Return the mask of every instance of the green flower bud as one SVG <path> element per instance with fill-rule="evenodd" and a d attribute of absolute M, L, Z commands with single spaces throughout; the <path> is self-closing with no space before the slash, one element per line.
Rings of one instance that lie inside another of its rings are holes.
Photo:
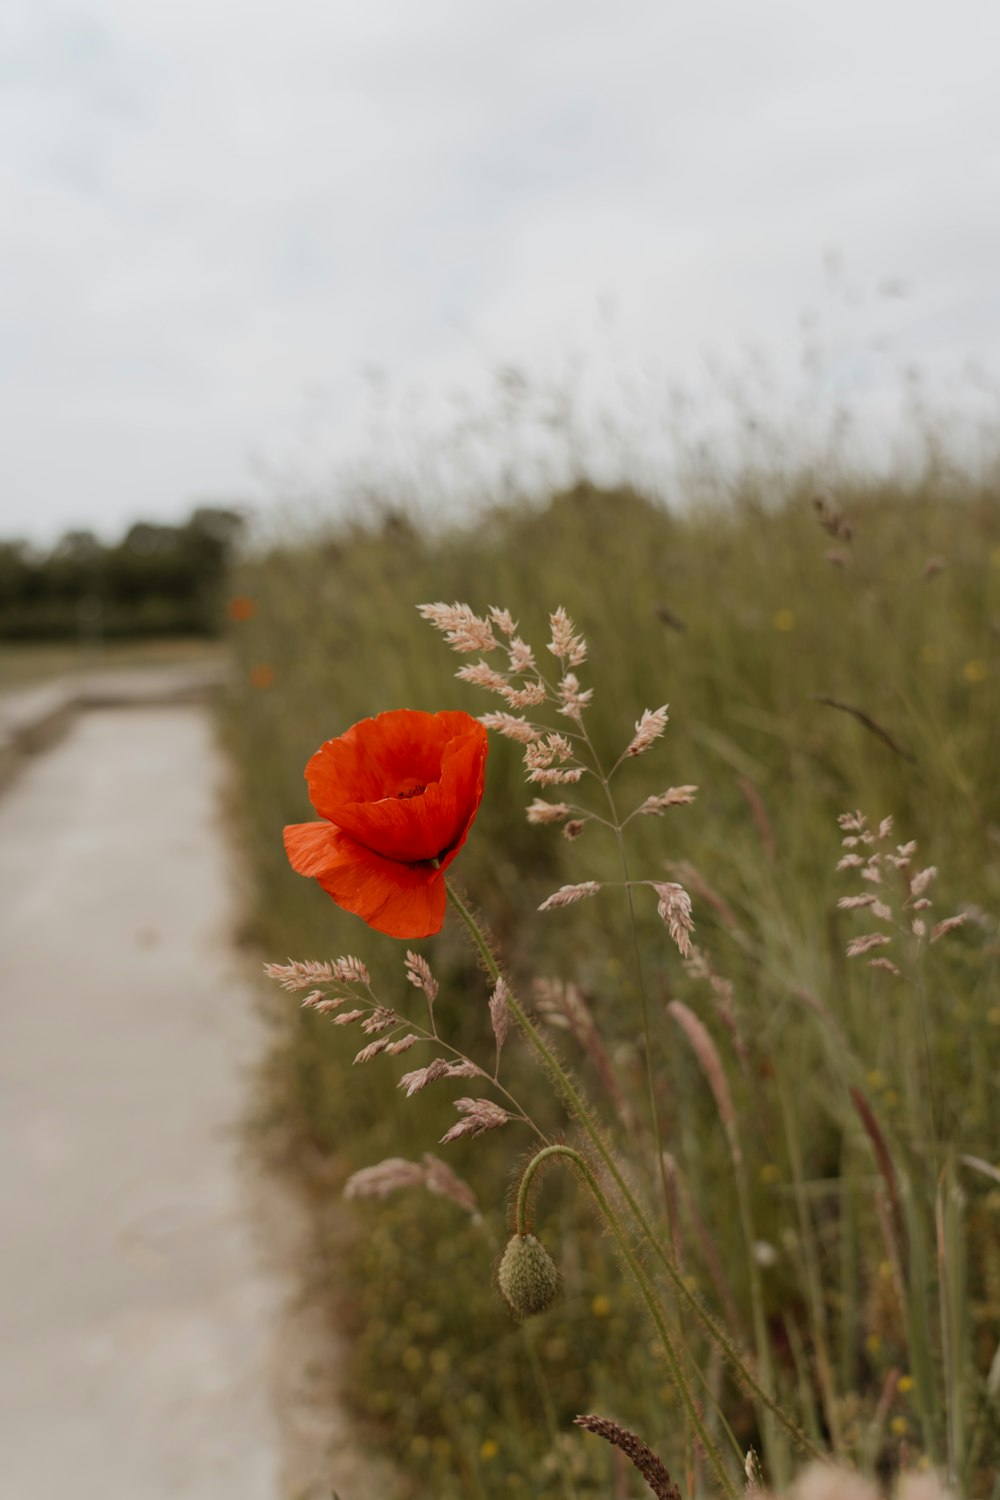
<path fill-rule="evenodd" d="M 525 1319 L 546 1310 L 556 1298 L 560 1276 L 555 1264 L 548 1252 L 533 1234 L 515 1234 L 509 1241 L 498 1268 L 498 1283 L 502 1294 L 516 1317 Z"/>

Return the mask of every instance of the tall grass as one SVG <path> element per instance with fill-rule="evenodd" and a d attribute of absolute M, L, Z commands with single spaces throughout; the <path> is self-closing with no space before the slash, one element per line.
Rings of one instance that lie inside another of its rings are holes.
<path fill-rule="evenodd" d="M 689 887 L 705 965 L 691 973 L 670 956 L 653 905 L 638 912 L 637 937 L 652 999 L 652 1043 L 684 1273 L 748 1346 L 765 1344 L 777 1386 L 815 1441 L 887 1473 L 919 1451 L 949 1467 L 970 1496 L 994 1492 L 1000 1446 L 998 1184 L 989 1174 L 1000 1137 L 1000 834 L 1000 496 L 994 487 L 936 476 L 908 486 L 841 481 L 817 512 L 812 485 L 786 480 L 777 505 L 750 481 L 720 504 L 677 514 L 635 494 L 578 487 L 539 504 L 498 506 L 468 525 L 429 531 L 392 512 L 323 528 L 246 561 L 238 586 L 257 606 L 235 635 L 241 677 L 226 719 L 241 775 L 247 848 L 256 893 L 252 937 L 270 957 L 360 953 L 386 995 L 400 991 L 396 953 L 286 867 L 281 825 L 309 817 L 301 768 L 317 745 L 362 717 L 390 707 L 493 709 L 488 697 L 453 680 L 454 662 L 417 620 L 415 605 L 430 598 L 509 606 L 527 638 L 544 639 L 549 607 L 563 603 L 590 640 L 588 727 L 601 757 L 614 761 L 643 708 L 671 703 L 668 735 L 631 770 L 634 801 L 672 784 L 700 787 L 697 804 L 630 825 L 633 868 Z M 570 1183 L 546 1180 L 540 1238 L 559 1256 L 566 1294 L 537 1329 L 515 1329 L 490 1284 L 504 1236 L 509 1143 L 487 1139 L 451 1149 L 487 1210 L 480 1224 L 461 1223 L 453 1205 L 415 1195 L 360 1209 L 346 1245 L 332 1194 L 350 1170 L 397 1152 L 402 1138 L 428 1149 L 455 1117 L 434 1090 L 403 1102 L 389 1062 L 349 1071 L 354 1048 L 335 1027 L 285 1009 L 278 1015 L 268 1097 L 273 1148 L 312 1190 L 320 1244 L 329 1242 L 330 1307 L 355 1333 L 348 1390 L 359 1420 L 402 1461 L 418 1495 L 607 1495 L 611 1460 L 596 1440 L 567 1433 L 570 1417 L 591 1408 L 627 1421 L 683 1475 L 689 1463 L 677 1401 L 605 1240 L 592 1231 Z M 615 843 L 592 826 L 572 845 L 524 821 L 525 790 L 514 746 L 491 749 L 485 801 L 458 870 L 524 995 L 539 974 L 573 980 L 587 998 L 627 1092 L 640 1101 L 645 1086 L 624 900 L 569 908 L 553 920 L 526 918 L 563 881 L 618 878 Z M 885 817 L 937 867 L 936 916 L 964 907 L 969 919 L 901 982 L 844 956 L 857 924 L 835 903 L 846 892 L 837 815 L 854 806 Z M 465 1051 L 490 1051 L 483 983 L 455 930 L 424 947 L 441 981 L 440 1017 Z M 690 1352 L 740 1446 L 761 1445 L 759 1415 L 694 1329 Z M 726 1133 L 705 1067 L 675 1004 L 700 1017 L 731 1089 L 738 1131 Z M 516 1080 L 555 1131 L 562 1118 L 525 1059 Z M 600 1086 L 591 1064 L 563 1038 L 565 1056 L 589 1088 Z"/>

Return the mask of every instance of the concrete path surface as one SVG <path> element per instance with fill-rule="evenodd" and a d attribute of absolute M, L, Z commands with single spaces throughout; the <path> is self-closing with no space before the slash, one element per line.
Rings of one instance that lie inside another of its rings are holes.
<path fill-rule="evenodd" d="M 225 657 L 213 656 L 206 660 L 154 666 L 92 670 L 56 678 L 12 691 L 0 691 L 0 788 L 17 775 L 27 757 L 58 739 L 81 710 L 98 707 L 197 701 L 223 684 L 229 674 Z"/>
<path fill-rule="evenodd" d="M 263 1046 L 250 995 L 231 954 L 233 891 L 219 819 L 220 765 L 205 709 L 183 705 L 81 713 L 57 746 L 29 761 L 0 801 L 0 1177 L 3 1187 L 0 1251 L 0 1494 L 19 1500 L 270 1500 L 290 1494 L 272 1402 L 274 1330 L 288 1287 L 260 1265 L 238 1132 L 249 1095 L 247 1071 Z"/>

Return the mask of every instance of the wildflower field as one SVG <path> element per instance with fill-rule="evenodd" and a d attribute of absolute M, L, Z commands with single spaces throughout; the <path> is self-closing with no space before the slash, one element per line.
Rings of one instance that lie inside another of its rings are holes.
<path fill-rule="evenodd" d="M 243 561 L 231 631 L 239 668 L 224 727 L 237 768 L 253 945 L 263 959 L 327 962 L 318 983 L 265 994 L 275 1042 L 261 1093 L 260 1139 L 276 1169 L 298 1181 L 315 1223 L 315 1254 L 301 1273 L 351 1339 L 342 1388 L 362 1437 L 398 1462 L 400 1497 L 620 1497 L 667 1493 L 667 1470 L 683 1496 L 743 1492 L 751 1449 L 768 1485 L 780 1488 L 816 1453 L 833 1454 L 888 1488 L 905 1472 L 934 1469 L 957 1496 L 1000 1496 L 1000 487 L 936 472 L 918 483 L 788 484 L 779 503 L 748 482 L 714 505 L 676 512 L 632 493 L 580 488 L 431 531 L 390 510 L 314 528 Z M 289 866 L 282 829 L 314 818 L 302 770 L 318 747 L 367 717 L 399 709 L 491 715 L 482 804 L 447 875 L 456 895 L 439 934 L 409 942 L 374 930 Z M 505 1246 L 529 1232 L 557 1295 L 537 1316 L 515 1318 L 496 1285 Z M 456 615 L 417 610 L 434 601 L 466 603 L 496 652 L 453 652 Z M 534 665 L 557 682 L 540 701 L 526 656 L 512 675 L 513 624 Z M 379 1048 L 380 1010 L 408 1020 Z"/>

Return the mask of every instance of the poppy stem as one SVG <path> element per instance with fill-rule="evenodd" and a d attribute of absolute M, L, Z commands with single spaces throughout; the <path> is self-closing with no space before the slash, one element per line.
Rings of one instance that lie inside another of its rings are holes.
<path fill-rule="evenodd" d="M 707 1430 L 684 1373 L 662 1306 L 651 1281 L 590 1165 L 581 1153 L 565 1144 L 556 1143 L 538 1152 L 529 1163 L 521 1179 L 516 1204 L 516 1232 L 524 1236 L 528 1231 L 528 1204 L 531 1182 L 536 1172 L 546 1161 L 561 1158 L 571 1163 L 583 1180 L 614 1239 L 657 1331 L 667 1363 L 699 1442 L 729 1500 L 737 1500 L 737 1492 L 719 1451 Z"/>
<path fill-rule="evenodd" d="M 571 1148 L 558 1145 L 544 1148 L 528 1166 L 518 1198 L 518 1223 L 523 1222 L 528 1184 L 538 1164 L 555 1154 L 570 1157 L 582 1174 L 619 1247 L 659 1335 L 672 1374 L 691 1424 L 727 1495 L 735 1500 L 736 1493 L 719 1453 L 705 1429 L 679 1355 L 670 1334 L 654 1288 L 630 1244 L 629 1238 L 584 1158 Z M 590 1109 L 508 986 L 507 1003 L 511 1014 L 542 1063 L 570 1111 L 584 1127 L 647 1238 L 654 1239 L 654 1233 L 629 1188 L 611 1150 L 591 1114 Z M 446 882 L 449 896 L 495 984 L 502 976 L 482 930 L 450 882 Z"/>
<path fill-rule="evenodd" d="M 638 934 L 633 889 L 622 826 L 610 784 L 610 778 L 618 764 L 606 776 L 600 758 L 581 719 L 581 729 L 607 800 L 625 885 L 634 971 L 640 1006 L 650 1116 L 655 1140 L 660 1182 L 672 1255 L 677 1255 L 675 1227 L 667 1175 L 662 1126 L 657 1098 L 648 1000 Z"/>
<path fill-rule="evenodd" d="M 762 1384 L 725 1329 L 690 1287 L 674 1257 L 663 1241 L 627 1180 L 590 1107 L 572 1079 L 508 986 L 506 1005 L 573 1118 L 585 1132 L 615 1184 L 636 1225 L 680 1297 L 710 1339 L 716 1345 L 743 1386 L 775 1416 L 801 1449 L 819 1461 L 825 1456 Z M 465 926 L 494 984 L 502 975 L 480 927 L 450 882 L 446 881 L 449 899 Z"/>

